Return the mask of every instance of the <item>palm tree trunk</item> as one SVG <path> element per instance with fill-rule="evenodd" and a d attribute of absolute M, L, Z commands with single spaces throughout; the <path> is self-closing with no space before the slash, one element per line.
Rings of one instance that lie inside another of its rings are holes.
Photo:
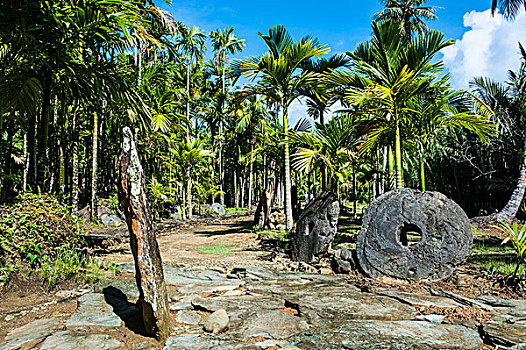
<path fill-rule="evenodd" d="M 92 162 L 91 197 L 91 221 L 98 221 L 97 204 L 97 177 L 98 143 L 98 112 L 94 112 L 93 127 Z"/>
<path fill-rule="evenodd" d="M 23 153 L 24 167 L 23 172 L 23 176 L 22 193 L 26 193 L 27 189 L 27 182 L 29 166 L 28 147 L 27 137 L 27 133 L 24 133 Z"/>
<path fill-rule="evenodd" d="M 73 140 L 72 151 L 72 192 L 71 197 L 72 215 L 76 217 L 78 212 L 79 186 L 79 173 L 78 150 L 78 135 L 77 131 L 76 110 L 74 109 L 72 120 L 72 136 Z"/>
<path fill-rule="evenodd" d="M 191 192 L 192 184 L 192 180 L 190 176 L 188 176 L 187 181 L 186 201 L 187 211 L 187 217 L 188 219 L 192 219 L 192 199 Z M 187 174 L 189 175 L 189 171 Z"/>
<path fill-rule="evenodd" d="M 400 133 L 400 129 L 398 120 L 396 120 L 396 126 L 395 149 L 396 171 L 396 188 L 403 188 L 403 178 L 402 161 L 401 144 Z"/>
<path fill-rule="evenodd" d="M 252 205 L 252 198 L 253 192 L 252 194 L 253 180 L 253 155 L 252 153 L 254 149 L 254 146 L 252 142 L 251 147 L 251 152 L 249 174 L 248 194 L 248 204 L 247 206 L 249 211 Z"/>
<path fill-rule="evenodd" d="M 356 219 L 357 219 L 357 183 L 356 172 L 356 168 L 357 167 L 353 166 L 353 218 Z"/>
<path fill-rule="evenodd" d="M 188 58 L 187 67 L 187 87 L 186 85 L 187 91 L 187 96 L 186 111 L 188 123 L 187 127 L 187 131 L 186 135 L 187 141 L 188 143 L 190 140 L 190 129 L 192 125 L 190 115 L 190 61 Z"/>
<path fill-rule="evenodd" d="M 41 186 L 41 190 L 44 190 L 44 185 L 46 181 L 48 164 L 47 153 L 49 133 L 49 127 L 51 108 L 51 95 L 52 73 L 48 69 L 45 73 L 45 84 L 43 90 L 43 97 L 41 111 L 41 115 L 38 148 L 38 160 L 37 171 L 38 175 L 37 182 Z"/>
<path fill-rule="evenodd" d="M 524 141 L 523 152 L 523 156 L 522 163 L 520 169 L 518 181 L 516 187 L 511 196 L 508 202 L 505 206 L 496 216 L 498 221 L 503 221 L 503 222 L 512 220 L 516 215 L 519 209 L 523 199 L 525 193 L 526 187 L 526 137 Z"/>
<path fill-rule="evenodd" d="M 288 109 L 286 105 L 283 105 L 283 120 L 285 141 L 284 162 L 284 195 L 285 199 L 284 208 L 286 220 L 286 226 L 287 230 L 292 230 L 293 224 L 292 204 L 291 193 L 291 181 L 290 158 L 290 153 L 288 141 Z"/>
<path fill-rule="evenodd" d="M 425 192 L 426 190 L 425 168 L 425 161 L 423 152 L 424 152 L 422 148 L 419 153 L 420 167 L 420 172 L 421 188 L 422 192 Z"/>

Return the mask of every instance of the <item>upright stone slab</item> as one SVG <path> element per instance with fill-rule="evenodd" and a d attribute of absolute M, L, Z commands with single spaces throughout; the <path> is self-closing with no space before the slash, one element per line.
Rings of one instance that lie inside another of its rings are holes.
<path fill-rule="evenodd" d="M 337 231 L 337 225 L 340 208 L 338 200 L 335 194 L 326 191 L 321 193 L 318 197 L 308 203 L 301 215 L 297 223 L 296 232 L 293 243 L 292 254 L 293 260 L 298 261 L 310 262 L 322 252 L 327 250 L 330 243 L 334 237 Z"/>
<path fill-rule="evenodd" d="M 449 276 L 457 266 L 465 261 L 471 249 L 473 237 L 469 221 L 462 208 L 442 194 L 437 192 L 423 192 L 405 188 L 391 191 L 382 195 L 369 205 L 364 215 L 362 227 L 357 238 L 357 254 L 360 265 L 364 272 L 371 277 L 376 278 L 387 276 L 403 279 L 421 279 L 438 280 Z M 420 240 L 412 245 L 408 238 L 410 233 L 415 233 L 416 238 L 420 235 Z"/>
<path fill-rule="evenodd" d="M 168 317 L 169 313 L 167 296 L 160 253 L 153 229 L 149 205 L 145 189 L 145 178 L 139 159 L 131 130 L 125 126 L 123 130 L 123 138 L 120 163 L 119 197 L 124 210 L 129 231 L 131 248 L 135 263 L 136 280 L 139 291 L 138 307 L 141 309 L 146 333 L 164 342 L 168 335 Z"/>

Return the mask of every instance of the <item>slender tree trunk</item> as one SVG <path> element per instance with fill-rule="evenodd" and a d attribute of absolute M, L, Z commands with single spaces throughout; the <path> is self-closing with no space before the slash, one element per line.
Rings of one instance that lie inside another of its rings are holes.
<path fill-rule="evenodd" d="M 36 177 L 37 169 L 36 158 L 37 160 L 36 151 L 36 121 L 37 117 L 36 114 L 32 114 L 29 121 L 28 140 L 29 159 L 28 174 L 28 181 L 32 191 L 36 190 Z"/>
<path fill-rule="evenodd" d="M 78 145 L 77 118 L 77 112 L 76 108 L 74 108 L 72 120 L 72 136 L 73 140 L 72 151 L 72 190 L 71 197 L 72 215 L 76 217 L 78 213 L 79 187 L 79 172 L 78 149 Z"/>
<path fill-rule="evenodd" d="M 421 188 L 422 192 L 425 192 L 426 190 L 425 168 L 425 164 L 424 151 L 422 148 L 419 153 L 420 168 L 420 172 Z"/>
<path fill-rule="evenodd" d="M 225 201 L 224 192 L 224 172 L 223 161 L 222 152 L 223 154 L 222 147 L 222 123 L 220 120 L 220 130 L 219 151 L 219 157 L 218 161 L 219 165 L 219 189 L 220 193 L 219 197 L 220 201 L 220 204 L 224 206 Z"/>
<path fill-rule="evenodd" d="M 0 107 L 0 195 L 1 195 L 4 186 L 3 185 L 3 176 L 1 176 L 1 175 L 5 173 L 5 170 L 4 165 L 3 167 L 1 163 L 2 155 L 4 150 L 3 143 L 3 139 L 4 121 L 4 117 L 2 108 Z"/>
<path fill-rule="evenodd" d="M 22 193 L 26 193 L 27 189 L 27 180 L 29 167 L 28 146 L 27 137 L 27 133 L 24 134 L 23 153 L 24 166 L 23 171 L 23 176 Z"/>
<path fill-rule="evenodd" d="M 220 204 L 224 206 L 224 182 L 225 176 L 224 172 L 223 155 L 222 141 L 223 131 L 223 106 L 221 106 L 221 118 L 219 122 L 219 133 L 220 137 L 219 144 L 219 178 L 220 176 L 219 182 L 220 200 Z M 223 58 L 222 77 L 221 76 L 222 85 L 222 90 L 223 96 L 226 92 L 225 81 L 225 63 Z"/>
<path fill-rule="evenodd" d="M 357 219 L 357 183 L 356 172 L 356 168 L 357 167 L 353 166 L 353 208 L 353 218 L 356 219 Z"/>
<path fill-rule="evenodd" d="M 389 173 L 389 181 L 388 185 L 390 190 L 396 188 L 396 181 L 395 160 L 394 153 L 392 147 L 393 146 L 389 146 L 388 153 Z"/>
<path fill-rule="evenodd" d="M 187 142 L 190 142 L 190 129 L 192 125 L 190 114 L 190 61 L 188 58 L 187 67 L 187 87 L 186 85 L 187 91 L 187 96 L 186 111 L 188 123 L 187 128 L 186 139 L 187 137 Z"/>
<path fill-rule="evenodd" d="M 403 179 L 402 159 L 401 144 L 400 129 L 398 120 L 398 116 L 396 116 L 396 126 L 395 149 L 396 171 L 396 188 L 404 188 Z"/>
<path fill-rule="evenodd" d="M 192 180 L 190 176 L 188 176 L 187 181 L 187 188 L 186 199 L 187 213 L 187 217 L 188 219 L 192 219 L 192 197 L 191 193 L 192 185 Z"/>
<path fill-rule="evenodd" d="M 496 214 L 497 221 L 503 221 L 503 222 L 512 220 L 516 215 L 518 211 L 523 200 L 526 188 L 526 139 L 525 137 L 523 148 L 523 157 L 520 169 L 518 181 L 516 187 L 511 196 L 508 202 L 505 206 L 500 212 Z"/>
<path fill-rule="evenodd" d="M 252 153 L 254 149 L 254 146 L 252 142 L 251 146 L 251 150 L 249 174 L 248 196 L 248 209 L 249 211 L 252 206 L 252 198 L 253 192 L 252 194 L 253 180 L 253 155 Z"/>
<path fill-rule="evenodd" d="M 38 166 L 37 175 L 38 173 L 37 184 L 40 186 L 41 190 L 45 190 L 44 186 L 47 176 L 48 162 L 47 155 L 49 132 L 49 127 L 51 108 L 51 94 L 52 72 L 46 69 L 45 76 L 45 81 L 43 91 L 43 97 L 41 111 L 40 129 L 39 133 L 38 152 Z"/>
<path fill-rule="evenodd" d="M 239 206 L 238 200 L 239 196 L 238 195 L 237 176 L 237 169 L 234 168 L 233 173 L 233 177 L 234 195 L 234 202 L 233 200 L 234 207 L 238 208 Z"/>
<path fill-rule="evenodd" d="M 94 222 L 98 220 L 97 205 L 97 171 L 98 149 L 98 123 L 99 113 L 95 111 L 93 118 L 93 126 L 92 149 L 92 161 L 91 196 L 91 218 Z"/>
<path fill-rule="evenodd" d="M 245 185 L 246 183 L 245 176 L 241 176 L 240 179 L 240 208 L 244 207 L 244 203 L 245 195 L 244 197 L 245 191 Z"/>
<path fill-rule="evenodd" d="M 291 180 L 290 157 L 290 153 L 288 141 L 288 107 L 285 105 L 283 105 L 283 119 L 285 143 L 284 160 L 284 197 L 285 201 L 284 205 L 286 221 L 286 226 L 287 230 L 292 230 L 293 226 L 292 202 L 291 195 Z"/>

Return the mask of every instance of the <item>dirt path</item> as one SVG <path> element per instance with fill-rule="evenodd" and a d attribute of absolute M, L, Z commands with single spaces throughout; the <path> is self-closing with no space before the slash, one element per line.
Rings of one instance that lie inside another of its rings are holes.
<path fill-rule="evenodd" d="M 249 216 L 240 218 L 223 220 L 208 224 L 184 225 L 173 228 L 161 228 L 158 232 L 158 241 L 163 263 L 170 266 L 187 266 L 218 269 L 223 270 L 229 270 L 238 265 L 266 265 L 271 264 L 264 258 L 270 254 L 259 250 L 256 241 L 257 235 L 250 230 L 252 220 Z M 129 248 L 123 252 L 106 254 L 103 258 L 109 262 L 120 263 L 134 261 Z"/>

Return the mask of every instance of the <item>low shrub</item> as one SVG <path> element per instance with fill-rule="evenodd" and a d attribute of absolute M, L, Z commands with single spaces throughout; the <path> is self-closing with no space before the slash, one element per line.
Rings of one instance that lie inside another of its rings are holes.
<path fill-rule="evenodd" d="M 43 284 L 50 290 L 58 280 L 73 278 L 88 282 L 92 281 L 94 272 L 104 269 L 102 264 L 86 253 L 86 245 L 82 235 L 83 231 L 83 222 L 79 219 L 72 216 L 67 207 L 63 206 L 55 197 L 48 195 L 24 194 L 17 198 L 16 202 L 0 206 L 0 283 L 4 284 L 8 282 L 13 273 L 17 273 L 25 277 L 35 274 L 39 275 Z"/>

